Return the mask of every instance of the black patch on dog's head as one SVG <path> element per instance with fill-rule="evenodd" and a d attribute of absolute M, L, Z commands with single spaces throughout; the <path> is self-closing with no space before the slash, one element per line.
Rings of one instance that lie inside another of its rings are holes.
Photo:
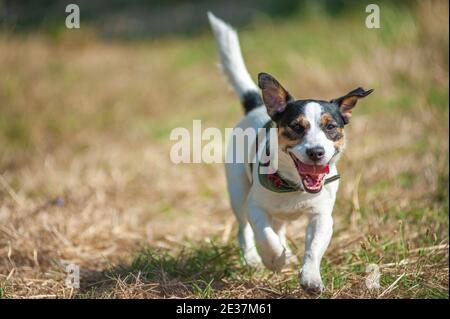
<path fill-rule="evenodd" d="M 299 100 L 293 101 L 288 103 L 284 111 L 280 113 L 277 113 L 273 120 L 281 126 L 285 126 L 291 124 L 292 122 L 300 117 L 305 115 L 305 108 L 307 104 L 312 102 L 316 103 L 320 105 L 322 109 L 322 113 L 329 113 L 339 127 L 343 127 L 345 124 L 340 112 L 338 106 L 332 103 L 322 100 L 306 99 L 304 100 Z"/>
<path fill-rule="evenodd" d="M 323 101 L 321 101 L 316 103 L 319 103 L 322 107 L 322 112 L 324 113 L 328 113 L 334 120 L 339 127 L 344 127 L 345 123 L 344 119 L 341 114 L 338 106 L 335 104 Z"/>
<path fill-rule="evenodd" d="M 348 124 L 352 111 L 358 99 L 362 98 L 370 94 L 373 90 L 365 90 L 362 88 L 358 88 L 341 97 L 328 101 L 311 99 L 299 100 L 295 100 L 291 94 L 272 76 L 266 73 L 260 73 L 258 76 L 258 84 L 262 91 L 262 96 L 269 115 L 276 124 L 279 130 L 279 137 L 282 137 L 280 143 L 288 144 L 299 143 L 311 125 L 305 115 L 305 108 L 307 104 L 313 102 L 319 104 L 321 108 L 321 120 L 320 127 L 327 137 L 334 142 L 336 147 L 342 147 L 344 140 L 344 125 Z"/>

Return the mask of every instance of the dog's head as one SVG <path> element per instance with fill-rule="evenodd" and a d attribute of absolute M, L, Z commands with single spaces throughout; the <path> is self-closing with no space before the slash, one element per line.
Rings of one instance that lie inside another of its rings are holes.
<path fill-rule="evenodd" d="M 325 175 L 329 172 L 329 165 L 335 162 L 339 154 L 345 147 L 344 125 L 348 124 L 354 108 L 358 100 L 370 94 L 373 90 L 366 90 L 358 88 L 341 97 L 329 101 L 317 100 L 296 100 L 289 93 L 274 77 L 266 73 L 259 73 L 258 78 L 259 86 L 262 91 L 263 99 L 269 115 L 277 125 L 278 131 L 278 144 L 280 148 L 291 156 L 306 191 L 313 193 L 319 192 L 322 188 Z"/>

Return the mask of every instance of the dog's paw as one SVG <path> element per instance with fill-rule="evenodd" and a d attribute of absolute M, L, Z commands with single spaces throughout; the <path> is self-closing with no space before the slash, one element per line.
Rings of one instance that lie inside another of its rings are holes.
<path fill-rule="evenodd" d="M 273 253 L 268 253 L 262 254 L 262 260 L 264 265 L 269 269 L 275 272 L 280 272 L 286 264 L 287 260 L 286 251 L 284 249 L 280 256 Z"/>
<path fill-rule="evenodd" d="M 301 286 L 304 291 L 309 294 L 312 295 L 316 296 L 321 294 L 324 290 L 325 288 L 322 282 L 316 282 L 304 281 L 306 282 L 301 282 Z"/>
<path fill-rule="evenodd" d="M 293 251 L 287 250 L 286 253 L 286 264 L 290 265 L 294 265 L 298 264 L 298 259 L 296 255 L 291 252 Z"/>
<path fill-rule="evenodd" d="M 302 270 L 300 274 L 300 284 L 304 291 L 312 295 L 319 295 L 323 292 L 325 288 L 322 281 L 319 273 L 304 271 L 306 270 Z"/>
<path fill-rule="evenodd" d="M 251 249 L 253 250 L 247 250 L 243 255 L 246 265 L 247 265 L 254 268 L 261 268 L 263 265 L 261 258 L 258 253 L 256 249 Z"/>

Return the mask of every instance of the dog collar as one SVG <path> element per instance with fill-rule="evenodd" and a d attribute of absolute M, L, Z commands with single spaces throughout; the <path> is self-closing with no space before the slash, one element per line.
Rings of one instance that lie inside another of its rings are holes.
<path fill-rule="evenodd" d="M 259 166 L 269 166 L 269 163 L 265 164 L 261 164 L 258 159 L 258 166 L 256 167 L 260 184 L 265 188 L 269 190 L 274 192 L 281 193 L 298 192 L 299 191 L 304 192 L 304 189 L 300 185 L 283 178 L 277 171 L 268 174 L 264 174 L 260 173 Z M 330 183 L 339 179 L 341 175 L 337 174 L 325 179 L 324 185 Z M 273 120 L 270 120 L 263 126 L 266 131 L 274 126 Z"/>
<path fill-rule="evenodd" d="M 298 184 L 292 183 L 291 181 L 287 180 L 282 177 L 276 172 L 268 174 L 261 174 L 258 168 L 258 176 L 260 184 L 265 188 L 271 191 L 279 193 L 299 192 L 304 192 L 304 189 Z M 325 179 L 324 185 L 330 183 L 339 179 L 341 175 L 337 174 Z"/>

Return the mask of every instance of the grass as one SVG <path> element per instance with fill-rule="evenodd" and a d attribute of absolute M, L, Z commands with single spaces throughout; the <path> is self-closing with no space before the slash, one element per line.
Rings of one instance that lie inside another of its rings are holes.
<path fill-rule="evenodd" d="M 0 298 L 40 297 L 63 298 L 156 298 L 182 297 L 205 298 L 310 298 L 298 286 L 298 264 L 276 274 L 266 270 L 254 270 L 244 266 L 235 238 L 236 225 L 229 206 L 222 165 L 174 165 L 167 159 L 171 145 L 168 136 L 174 126 L 192 127 L 192 119 L 203 119 L 202 126 L 231 127 L 242 115 L 238 101 L 216 67 L 216 51 L 209 31 L 192 36 L 174 36 L 148 41 L 105 41 L 82 29 L 76 32 L 60 31 L 57 37 L 36 33 L 19 35 L 3 31 L 0 35 L 0 146 Z M 370 31 L 364 27 L 364 10 L 328 19 L 309 17 L 273 20 L 260 17 L 240 30 L 241 42 L 252 75 L 264 71 L 275 74 L 295 96 L 331 99 L 359 86 L 375 88 L 375 92 L 359 105 L 347 130 L 349 147 L 338 165 L 342 179 L 334 214 L 335 218 L 334 236 L 323 260 L 322 271 L 327 290 L 319 298 L 448 298 L 448 109 L 448 4 L 444 1 L 420 1 L 401 11 L 382 5 L 382 29 Z M 289 242 L 301 260 L 306 219 L 301 218 L 288 227 Z M 68 289 L 64 283 L 66 262 L 80 265 L 81 289 Z M 380 289 L 370 290 L 365 287 L 366 267 L 373 262 L 381 271 Z"/>

